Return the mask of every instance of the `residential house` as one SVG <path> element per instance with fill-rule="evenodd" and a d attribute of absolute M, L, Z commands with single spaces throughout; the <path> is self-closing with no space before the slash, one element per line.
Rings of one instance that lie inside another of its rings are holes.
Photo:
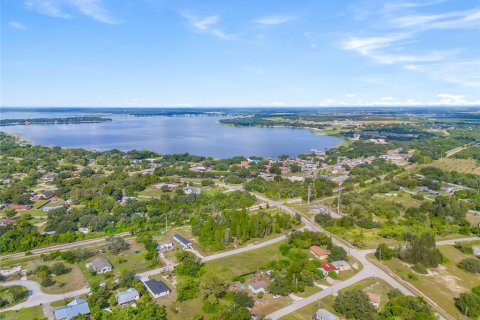
<path fill-rule="evenodd" d="M 58 175 L 57 173 L 49 173 L 45 174 L 42 178 L 42 180 L 46 182 L 50 182 L 54 180 Z"/>
<path fill-rule="evenodd" d="M 381 298 L 382 297 L 378 294 L 370 292 L 368 292 L 366 293 L 372 305 L 377 308 L 380 306 Z"/>
<path fill-rule="evenodd" d="M 77 298 L 72 301 L 65 306 L 64 307 L 56 308 L 54 312 L 55 318 L 57 320 L 67 320 L 71 319 L 76 316 L 83 314 L 85 315 L 89 315 L 90 314 L 90 310 L 88 304 L 86 300 Z"/>
<path fill-rule="evenodd" d="M 140 295 L 138 291 L 134 288 L 130 288 L 123 292 L 119 292 L 116 296 L 116 298 L 118 305 L 122 305 L 135 303 L 135 301 L 139 299 Z"/>
<path fill-rule="evenodd" d="M 334 314 L 329 311 L 325 309 L 318 309 L 316 313 L 313 315 L 312 319 L 315 320 L 340 320 L 340 318 Z"/>
<path fill-rule="evenodd" d="M 64 208 L 64 204 L 50 204 L 52 205 L 47 205 L 41 208 L 42 212 L 47 212 L 59 209 Z"/>
<path fill-rule="evenodd" d="M 15 217 L 9 217 L 11 218 L 7 218 L 0 220 L 0 226 L 2 227 L 13 224 L 15 223 L 17 218 Z"/>
<path fill-rule="evenodd" d="M 257 294 L 263 291 L 264 295 L 267 291 L 268 284 L 267 281 L 261 280 L 255 280 L 249 284 L 248 287 L 248 288 L 252 293 Z"/>
<path fill-rule="evenodd" d="M 188 186 L 183 188 L 183 192 L 188 195 L 193 194 L 197 195 L 200 194 L 201 194 L 201 188 L 197 187 Z"/>
<path fill-rule="evenodd" d="M 9 207 L 12 209 L 16 211 L 17 212 L 25 211 L 31 209 L 32 207 L 33 206 L 26 204 L 28 205 L 20 204 L 13 204 Z"/>
<path fill-rule="evenodd" d="M 46 190 L 38 194 L 38 199 L 48 199 L 54 196 L 54 192 L 51 190 Z"/>
<path fill-rule="evenodd" d="M 310 250 L 318 259 L 323 260 L 328 258 L 330 254 L 330 251 L 327 249 L 317 246 L 312 246 L 311 245 Z"/>
<path fill-rule="evenodd" d="M 171 291 L 165 283 L 161 281 L 155 280 L 145 280 L 143 282 L 146 288 L 151 295 L 155 298 L 159 298 L 164 296 L 170 294 Z"/>
<path fill-rule="evenodd" d="M 89 228 L 83 227 L 82 227 L 78 229 L 79 232 L 83 234 L 88 234 L 90 232 Z"/>
<path fill-rule="evenodd" d="M 338 274 L 339 272 L 339 270 L 331 263 L 326 261 L 322 261 L 321 263 L 321 267 L 325 272 L 327 274 L 332 271 Z"/>
<path fill-rule="evenodd" d="M 331 263 L 337 270 L 342 271 L 346 271 L 351 270 L 351 267 L 349 263 L 343 260 L 338 260 L 340 261 L 335 261 Z"/>
<path fill-rule="evenodd" d="M 156 250 L 159 251 L 167 251 L 173 249 L 174 245 L 173 242 L 169 241 L 164 242 L 160 243 L 156 246 Z"/>
<path fill-rule="evenodd" d="M 87 267 L 99 274 L 108 272 L 112 271 L 112 266 L 108 260 L 106 258 L 102 257 L 96 257 L 91 263 L 87 264 Z"/>
<path fill-rule="evenodd" d="M 191 248 L 192 248 L 192 243 L 186 239 L 182 236 L 176 233 L 173 237 L 173 239 L 181 245 L 184 249 Z"/>

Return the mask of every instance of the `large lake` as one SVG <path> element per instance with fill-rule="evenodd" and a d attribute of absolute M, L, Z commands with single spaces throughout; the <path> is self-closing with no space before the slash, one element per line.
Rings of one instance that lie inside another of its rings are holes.
<path fill-rule="evenodd" d="M 336 137 L 314 134 L 308 130 L 285 128 L 257 128 L 253 127 L 243 128 L 232 127 L 218 124 L 218 120 L 226 117 L 209 117 L 205 116 L 189 117 L 166 117 L 162 116 L 144 117 L 136 117 L 121 115 L 104 115 L 114 120 L 110 122 L 88 124 L 42 125 L 14 126 L 0 127 L 0 131 L 20 134 L 37 145 L 53 145 L 65 147 L 80 147 L 99 150 L 118 149 L 124 151 L 145 149 L 165 154 L 180 153 L 187 152 L 191 154 L 216 157 L 249 156 L 277 157 L 282 154 L 293 156 L 308 152 L 312 149 L 321 150 L 332 148 L 339 144 L 342 140 Z M 64 114 L 10 112 L 1 113 L 1 118 L 31 118 L 69 116 Z"/>

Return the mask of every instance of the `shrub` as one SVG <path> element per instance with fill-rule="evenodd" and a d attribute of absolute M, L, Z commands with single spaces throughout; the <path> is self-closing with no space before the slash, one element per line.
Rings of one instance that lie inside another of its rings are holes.
<path fill-rule="evenodd" d="M 462 293 L 458 299 L 457 297 L 455 304 L 458 309 L 464 314 L 472 318 L 476 318 L 476 317 L 480 316 L 480 296 L 477 295 L 473 293 Z"/>
<path fill-rule="evenodd" d="M 423 264 L 419 263 L 416 264 L 411 268 L 418 273 L 423 274 L 428 274 L 428 270 L 427 269 Z"/>
<path fill-rule="evenodd" d="M 392 259 L 395 255 L 395 250 L 388 247 L 386 244 L 382 243 L 377 248 L 375 253 L 375 257 L 380 260 L 388 260 Z"/>
<path fill-rule="evenodd" d="M 473 273 L 480 273 L 480 260 L 476 258 L 467 258 L 460 261 L 457 266 L 462 269 L 468 272 Z"/>

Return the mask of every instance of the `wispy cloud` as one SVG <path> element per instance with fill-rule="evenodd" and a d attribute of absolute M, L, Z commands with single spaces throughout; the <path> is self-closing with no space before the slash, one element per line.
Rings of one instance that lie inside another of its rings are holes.
<path fill-rule="evenodd" d="M 442 14 L 419 14 L 402 16 L 391 20 L 392 24 L 398 27 L 405 28 L 412 28 L 423 31 L 435 29 L 449 29 L 468 28 L 477 26 L 480 21 L 480 10 L 469 10 L 463 11 L 450 12 Z"/>
<path fill-rule="evenodd" d="M 262 25 L 270 26 L 283 24 L 296 19 L 297 17 L 298 16 L 284 15 L 276 15 L 272 16 L 268 16 L 262 17 L 254 21 L 254 23 Z"/>
<path fill-rule="evenodd" d="M 418 54 L 416 55 L 403 53 L 398 51 L 394 52 L 389 50 L 390 48 L 414 37 L 414 33 L 401 33 L 382 36 L 370 37 L 352 37 L 341 42 L 341 47 L 346 50 L 350 50 L 355 51 L 362 55 L 373 59 L 379 63 L 384 64 L 411 63 L 428 62 L 441 61 L 455 53 L 457 50 L 441 50 L 423 54 Z"/>
<path fill-rule="evenodd" d="M 340 42 L 340 47 L 345 50 L 353 51 L 374 61 L 381 64 L 399 64 L 404 70 L 427 73 L 433 79 L 450 82 L 467 87 L 480 87 L 478 71 L 480 60 L 475 60 L 476 67 L 466 71 L 463 64 L 456 61 L 466 60 L 458 58 L 463 48 L 455 48 L 435 50 L 424 50 L 425 46 L 417 45 L 423 40 L 422 35 L 428 31 L 451 29 L 474 29 L 480 27 L 480 10 L 475 8 L 470 10 L 445 12 L 432 14 L 415 12 L 416 9 L 434 5 L 446 0 L 434 0 L 430 1 L 402 1 L 388 2 L 369 15 L 375 15 L 375 25 L 373 25 L 376 35 L 366 36 L 348 36 Z M 379 26 L 385 31 L 378 31 Z"/>
<path fill-rule="evenodd" d="M 111 17 L 109 13 L 104 6 L 102 0 L 28 0 L 24 2 L 28 8 L 41 14 L 57 18 L 68 19 L 72 18 L 74 13 L 78 12 L 95 20 L 103 23 L 112 24 L 120 23 L 119 21 Z"/>
<path fill-rule="evenodd" d="M 22 30 L 26 30 L 28 28 L 23 24 L 19 22 L 13 21 L 11 22 L 8 23 L 8 24 L 10 27 Z"/>
<path fill-rule="evenodd" d="M 229 40 L 233 39 L 233 35 L 228 34 L 223 31 L 219 28 L 220 19 L 218 15 L 209 16 L 201 18 L 190 14 L 181 14 L 187 20 L 189 24 L 195 32 L 200 33 L 204 33 L 213 35 L 221 39 L 225 40 Z"/>

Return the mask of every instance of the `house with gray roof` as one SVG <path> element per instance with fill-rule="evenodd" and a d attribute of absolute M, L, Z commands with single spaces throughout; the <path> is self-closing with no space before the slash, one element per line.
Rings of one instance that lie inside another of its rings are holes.
<path fill-rule="evenodd" d="M 339 320 L 340 318 L 334 314 L 329 311 L 325 309 L 318 309 L 316 313 L 312 316 L 313 320 Z"/>
<path fill-rule="evenodd" d="M 91 263 L 87 264 L 87 267 L 93 271 L 94 271 L 99 274 L 108 272 L 112 271 L 112 266 L 108 260 L 106 258 L 102 257 L 96 257 Z"/>
<path fill-rule="evenodd" d="M 183 188 L 183 192 L 188 195 L 193 194 L 197 195 L 201 193 L 201 188 L 197 187 L 188 186 Z"/>
<path fill-rule="evenodd" d="M 67 320 L 71 319 L 76 316 L 83 314 L 87 315 L 90 314 L 90 310 L 88 304 L 86 300 L 77 298 L 72 301 L 66 305 L 66 306 L 55 309 L 54 313 L 55 317 L 56 320 Z"/>
<path fill-rule="evenodd" d="M 351 267 L 349 263 L 343 260 L 338 260 L 340 261 L 335 261 L 330 264 L 334 265 L 339 271 L 346 271 L 351 269 Z"/>
<path fill-rule="evenodd" d="M 140 296 L 139 292 L 135 289 L 134 288 L 130 288 L 123 292 L 119 292 L 116 296 L 117 301 L 118 305 L 123 305 L 133 303 L 137 300 L 138 300 Z"/>
<path fill-rule="evenodd" d="M 173 239 L 181 245 L 184 249 L 193 247 L 192 246 L 192 243 L 186 239 L 182 236 L 176 233 L 173 237 Z"/>
<path fill-rule="evenodd" d="M 164 282 L 156 280 L 145 280 L 143 282 L 146 288 L 151 295 L 155 298 L 159 298 L 164 296 L 170 294 L 171 290 L 169 288 Z"/>

